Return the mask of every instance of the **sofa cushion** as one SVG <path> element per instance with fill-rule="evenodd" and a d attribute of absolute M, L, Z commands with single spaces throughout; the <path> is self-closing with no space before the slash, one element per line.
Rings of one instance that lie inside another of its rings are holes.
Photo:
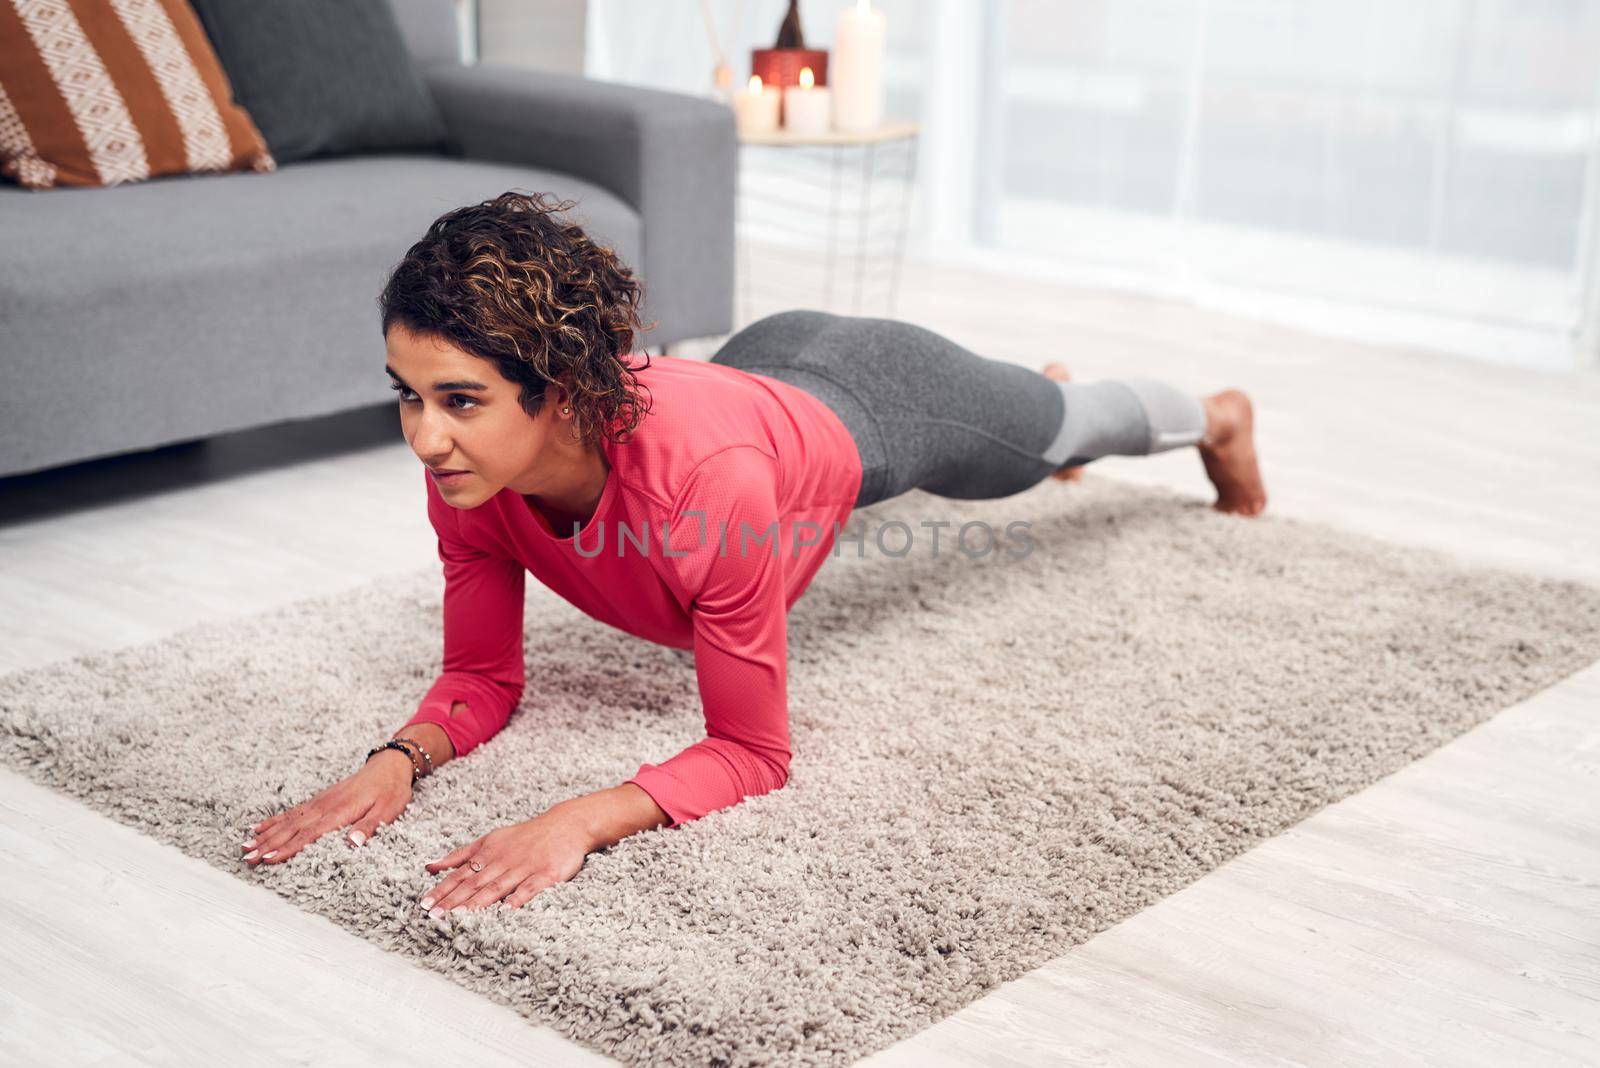
<path fill-rule="evenodd" d="M 416 66 L 421 73 L 435 66 L 454 66 L 462 64 L 461 31 L 456 0 L 391 0 L 391 8 Z"/>
<path fill-rule="evenodd" d="M 20 471 L 208 434 L 390 402 L 377 299 L 389 270 L 441 213 L 512 190 L 546 190 L 579 203 L 567 216 L 632 267 L 642 261 L 641 221 L 634 210 L 601 187 L 558 173 L 516 165 L 402 155 L 371 155 L 289 164 L 274 174 L 160 179 L 114 189 L 29 191 L 0 186 L 0 232 L 28 255 L 0 258 L 0 319 L 6 380 L 0 410 L 0 469 Z"/>
<path fill-rule="evenodd" d="M 444 151 L 448 137 L 443 121 L 416 68 L 388 0 L 190 0 L 232 81 L 237 100 L 252 116 L 279 164 L 325 156 L 388 151 Z"/>
<path fill-rule="evenodd" d="M 58 190 L 30 195 L 0 188 L 0 231 L 29 253 L 24 257 L 0 257 L 0 314 L 19 293 L 76 304 L 147 283 L 164 307 L 182 299 L 182 284 L 197 277 L 222 277 L 271 297 L 271 279 L 287 272 L 311 277 L 326 269 L 329 282 L 348 292 L 355 270 L 375 302 L 385 271 L 446 211 L 493 197 L 509 189 L 544 190 L 578 202 L 568 216 L 633 265 L 641 248 L 637 213 L 607 190 L 572 176 L 515 164 L 394 154 L 309 161 L 283 167 L 275 175 L 164 179 L 116 190 Z"/>
<path fill-rule="evenodd" d="M 0 0 L 0 173 L 33 190 L 62 186 L 110 186 L 164 175 L 237 170 L 272 171 L 275 162 L 250 116 L 233 102 L 231 84 L 186 0 L 141 0 L 113 4 L 83 0 Z"/>

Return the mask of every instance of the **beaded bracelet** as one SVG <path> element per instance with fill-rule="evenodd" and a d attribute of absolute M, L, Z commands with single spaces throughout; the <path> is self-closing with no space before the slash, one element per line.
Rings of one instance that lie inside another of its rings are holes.
<path fill-rule="evenodd" d="M 372 749 L 367 754 L 366 761 L 370 761 L 373 756 L 386 749 L 392 748 L 402 752 L 406 755 L 413 768 L 411 783 L 415 784 L 419 776 L 415 758 L 406 747 L 396 740 L 391 739 Z"/>
<path fill-rule="evenodd" d="M 401 743 L 413 745 L 421 754 L 427 766 L 427 770 L 426 774 L 431 775 L 434 771 L 434 764 L 429 753 L 421 743 L 417 740 L 408 736 L 401 736 L 393 739 Z"/>

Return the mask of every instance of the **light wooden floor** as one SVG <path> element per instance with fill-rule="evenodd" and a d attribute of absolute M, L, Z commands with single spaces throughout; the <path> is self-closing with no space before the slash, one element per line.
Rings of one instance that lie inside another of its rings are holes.
<path fill-rule="evenodd" d="M 1600 1062 L 1600 664 L 1510 710 L 1380 783 L 1326 810 L 866 1064 L 1572 1064 Z M 1237 385 L 1254 396 L 1271 510 L 1328 521 L 1486 562 L 1600 583 L 1600 375 L 1557 376 L 1313 337 L 1164 302 L 910 264 L 897 313 L 986 354 L 1035 366 L 1061 358 L 1078 378 L 1148 373 L 1201 392 Z M 568 1063 L 605 1061 L 440 977 L 6 771 L 0 775 L 0 1062 L 64 1064 L 143 1061 Z M 227 439 L 29 483 L 4 499 L 31 517 L 0 526 L 0 672 L 156 638 L 201 620 L 234 617 L 433 562 L 418 467 L 385 411 Z M 1096 473 L 1207 493 L 1197 456 L 1190 452 L 1098 461 Z"/>

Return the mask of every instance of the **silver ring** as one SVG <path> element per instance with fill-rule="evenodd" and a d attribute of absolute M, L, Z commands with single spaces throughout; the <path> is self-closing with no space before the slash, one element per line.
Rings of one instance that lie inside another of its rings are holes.
<path fill-rule="evenodd" d="M 470 865 L 473 872 L 480 872 L 483 868 L 483 864 L 481 861 L 473 860 Z"/>

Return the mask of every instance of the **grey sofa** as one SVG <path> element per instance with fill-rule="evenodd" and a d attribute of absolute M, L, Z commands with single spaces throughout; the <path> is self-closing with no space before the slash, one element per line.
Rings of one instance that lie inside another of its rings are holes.
<path fill-rule="evenodd" d="M 579 202 L 570 215 L 632 267 L 645 286 L 641 317 L 660 325 L 637 340 L 640 348 L 727 333 L 732 329 L 736 142 L 732 111 L 707 99 L 522 69 L 459 64 L 453 0 L 391 0 L 406 38 L 453 136 L 450 156 L 386 155 L 309 160 L 282 166 L 274 173 L 170 177 L 102 189 L 26 190 L 0 183 L 0 477 L 380 403 L 391 403 L 375 304 L 386 272 L 439 213 L 513 189 L 547 192 Z"/>

